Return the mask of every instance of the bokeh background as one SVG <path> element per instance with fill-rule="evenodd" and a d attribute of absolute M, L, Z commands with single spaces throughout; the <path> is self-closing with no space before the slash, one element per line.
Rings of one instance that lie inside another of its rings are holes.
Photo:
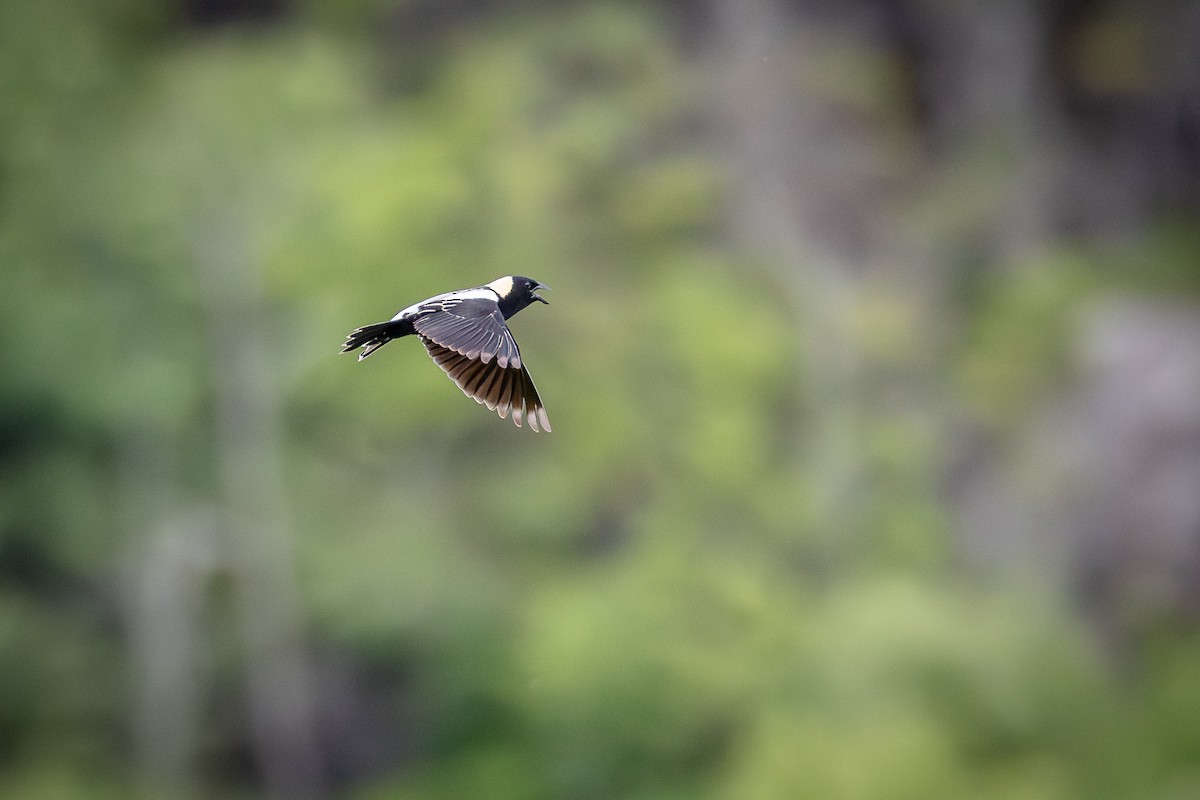
<path fill-rule="evenodd" d="M 658 0 L 353 0 L 10 0 L 0 11 L 0 797 L 157 798 L 913 800 L 1200 797 L 1200 4 L 1175 0 Z M 550 435 L 515 429 L 466 399 L 409 339 L 360 364 L 337 353 L 345 333 L 421 298 L 509 273 L 532 275 L 555 291 L 512 323 L 555 426 Z"/>

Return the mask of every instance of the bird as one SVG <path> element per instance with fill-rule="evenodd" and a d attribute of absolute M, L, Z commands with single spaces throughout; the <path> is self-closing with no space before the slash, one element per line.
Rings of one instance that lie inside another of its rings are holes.
<path fill-rule="evenodd" d="M 341 352 L 348 353 L 361 349 L 357 359 L 361 361 L 392 340 L 416 334 L 434 361 L 466 395 L 504 418 L 511 412 L 513 422 L 520 428 L 524 418 L 535 432 L 552 430 L 546 410 L 522 359 L 518 346 L 505 321 L 534 302 L 549 303 L 536 292 L 550 288 L 526 276 L 508 275 L 481 286 L 439 294 L 402 309 L 391 320 L 359 327 L 348 335 Z"/>

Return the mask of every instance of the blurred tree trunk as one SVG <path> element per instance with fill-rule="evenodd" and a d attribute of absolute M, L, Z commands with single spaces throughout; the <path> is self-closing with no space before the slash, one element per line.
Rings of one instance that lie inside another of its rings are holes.
<path fill-rule="evenodd" d="M 283 444 L 279 392 L 274 364 L 262 326 L 264 307 L 260 277 L 246 221 L 227 213 L 219 223 L 206 229 L 196 247 L 201 281 L 207 297 L 215 382 L 215 450 L 223 503 L 224 548 L 233 582 L 246 664 L 247 700 L 254 747 L 267 796 L 277 798 L 316 798 L 326 795 L 324 767 L 317 735 L 311 667 L 303 643 L 300 607 L 288 530 L 282 459 Z"/>
<path fill-rule="evenodd" d="M 796 445 L 821 483 L 821 506 L 831 511 L 830 528 L 839 530 L 851 523 L 852 493 L 862 468 L 854 439 L 860 356 L 850 334 L 850 316 L 857 300 L 853 252 L 862 218 L 846 213 L 858 172 L 854 137 L 829 136 L 829 108 L 795 95 L 796 80 L 813 58 L 806 26 L 793 24 L 780 0 L 715 0 L 712 5 L 715 43 L 709 104 L 720 147 L 736 176 L 731 214 L 736 235 L 775 269 L 775 279 L 797 310 L 805 361 L 802 371 L 812 408 L 811 427 Z"/>
<path fill-rule="evenodd" d="M 129 572 L 124 611 L 135 666 L 134 737 L 145 797 L 178 800 L 200 796 L 199 751 L 202 699 L 207 684 L 201 665 L 199 641 L 205 625 L 204 597 L 215 566 L 213 514 L 208 510 L 184 514 L 177 446 L 165 435 L 141 430 L 124 432 L 118 464 L 129 527 L 145 533 Z"/>

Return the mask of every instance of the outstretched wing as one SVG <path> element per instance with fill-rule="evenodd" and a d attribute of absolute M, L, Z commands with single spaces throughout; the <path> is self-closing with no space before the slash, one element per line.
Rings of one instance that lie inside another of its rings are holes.
<path fill-rule="evenodd" d="M 419 335 L 445 348 L 485 363 L 495 360 L 502 367 L 520 367 L 521 363 L 519 349 L 496 302 L 484 299 L 472 298 L 459 301 L 442 301 L 437 311 L 419 316 L 412 324 Z"/>
<path fill-rule="evenodd" d="M 511 411 L 514 423 L 519 427 L 527 417 L 531 429 L 551 431 L 548 416 L 533 382 L 521 361 L 519 350 L 496 304 L 485 300 L 468 299 L 419 318 L 413 322 L 418 335 L 435 363 L 444 370 L 466 395 L 506 418 Z"/>

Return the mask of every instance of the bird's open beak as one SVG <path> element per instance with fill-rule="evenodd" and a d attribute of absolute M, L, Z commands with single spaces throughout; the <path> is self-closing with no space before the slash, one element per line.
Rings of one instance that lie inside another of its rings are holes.
<path fill-rule="evenodd" d="M 534 300 L 539 301 L 545 304 L 548 304 L 548 301 L 536 293 L 536 291 L 541 290 L 550 290 L 550 287 L 543 284 L 539 283 L 535 288 L 531 295 Z"/>

